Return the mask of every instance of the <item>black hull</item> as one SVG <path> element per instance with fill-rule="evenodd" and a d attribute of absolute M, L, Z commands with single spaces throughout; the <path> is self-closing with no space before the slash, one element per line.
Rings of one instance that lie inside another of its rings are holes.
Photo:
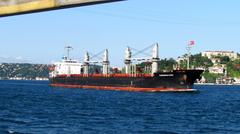
<path fill-rule="evenodd" d="M 148 77 L 140 76 L 136 77 L 122 77 L 106 76 L 96 77 L 90 76 L 86 77 L 72 76 L 59 76 L 52 78 L 50 78 L 50 81 L 51 85 L 56 86 L 76 87 L 85 88 L 109 89 L 124 90 L 125 88 L 127 89 L 136 90 L 141 89 L 141 91 L 146 91 L 150 90 L 153 91 L 171 89 L 192 89 L 193 85 L 196 80 L 201 78 L 201 74 L 204 70 L 174 70 L 173 72 L 159 73 L 155 73 L 154 76 Z"/>

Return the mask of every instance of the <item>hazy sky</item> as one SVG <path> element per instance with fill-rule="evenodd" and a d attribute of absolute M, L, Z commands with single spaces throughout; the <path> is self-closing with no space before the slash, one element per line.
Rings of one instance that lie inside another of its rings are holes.
<path fill-rule="evenodd" d="M 124 51 L 127 45 L 134 48 L 141 49 L 146 47 L 158 41 L 160 48 L 160 58 L 176 57 L 182 55 L 186 52 L 186 45 L 189 40 L 195 40 L 196 44 L 192 51 L 196 53 L 208 50 L 228 50 L 240 52 L 240 0 L 234 0 L 229 1 L 223 0 L 200 0 L 196 1 L 188 0 L 129 0 L 127 1 L 90 6 L 30 14 L 0 18 L 0 61 L 7 60 L 12 61 L 21 61 L 37 63 L 50 63 L 53 61 L 58 61 L 64 54 L 64 46 L 69 45 L 73 46 L 74 50 L 71 55 L 78 59 L 82 59 L 84 52 L 87 50 L 92 53 L 96 53 L 108 47 L 112 65 L 123 65 Z"/>

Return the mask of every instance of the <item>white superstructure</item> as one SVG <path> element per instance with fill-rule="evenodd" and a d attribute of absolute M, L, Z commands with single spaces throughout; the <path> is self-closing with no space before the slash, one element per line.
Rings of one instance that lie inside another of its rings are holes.
<path fill-rule="evenodd" d="M 69 59 L 68 60 L 65 56 L 62 60 L 63 61 L 57 62 L 54 63 L 54 68 L 52 72 L 50 73 L 50 77 L 53 77 L 59 75 L 64 75 L 77 74 L 81 74 L 82 67 L 82 63 L 79 62 L 75 60 Z"/>
<path fill-rule="evenodd" d="M 61 59 L 63 60 L 59 62 L 55 62 L 52 69 L 51 68 L 50 77 L 54 77 L 58 75 L 66 75 L 77 74 L 81 74 L 82 70 L 82 64 L 76 60 L 71 59 L 69 53 L 70 55 L 70 52 L 73 48 L 70 46 L 66 46 L 65 48 L 67 51 L 67 57 L 65 56 Z"/>

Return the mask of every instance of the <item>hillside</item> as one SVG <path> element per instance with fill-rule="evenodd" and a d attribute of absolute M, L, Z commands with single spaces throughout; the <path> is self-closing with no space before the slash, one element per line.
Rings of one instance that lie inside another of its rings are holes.
<path fill-rule="evenodd" d="M 47 78 L 48 78 L 48 69 L 49 65 L 43 64 L 38 64 L 20 63 L 1 63 L 0 66 L 0 78 L 3 79 L 19 78 L 28 79 L 36 79 L 36 77 Z"/>
<path fill-rule="evenodd" d="M 227 77 L 236 78 L 240 78 L 240 59 L 238 58 L 236 59 L 232 59 L 226 56 L 215 56 L 214 58 L 210 59 L 206 57 L 201 55 L 201 53 L 193 55 L 190 58 L 190 67 L 193 68 L 201 68 L 205 70 L 203 74 L 203 75 L 206 80 L 206 82 L 215 83 L 217 78 Z M 180 62 L 179 66 L 182 68 L 186 69 L 187 63 L 185 59 L 181 61 Z M 215 59 L 218 59 L 214 62 L 216 63 L 211 62 Z M 185 56 L 186 58 L 186 55 L 182 56 L 184 57 Z M 239 57 L 239 53 L 238 56 Z"/>

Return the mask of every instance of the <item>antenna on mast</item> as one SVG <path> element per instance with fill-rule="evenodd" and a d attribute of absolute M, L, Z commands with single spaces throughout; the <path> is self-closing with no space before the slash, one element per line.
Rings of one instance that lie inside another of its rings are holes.
<path fill-rule="evenodd" d="M 70 59 L 69 54 L 70 56 L 70 51 L 74 48 L 71 46 L 65 46 L 65 48 L 67 51 L 67 59 Z"/>

